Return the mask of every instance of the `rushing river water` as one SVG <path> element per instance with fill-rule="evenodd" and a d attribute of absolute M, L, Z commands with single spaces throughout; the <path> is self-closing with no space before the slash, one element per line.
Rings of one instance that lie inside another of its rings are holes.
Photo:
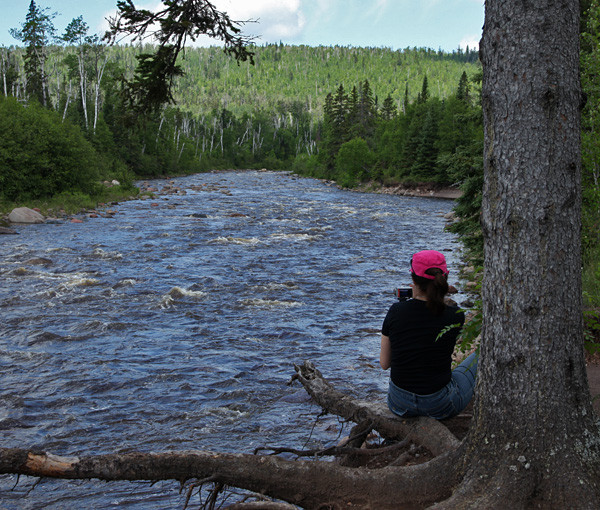
<path fill-rule="evenodd" d="M 20 235 L 0 237 L 0 360 L 1 372 L 0 403 L 1 446 L 39 449 L 62 455 L 197 449 L 248 452 L 261 445 L 296 447 L 334 443 L 342 432 L 336 417 L 316 418 L 321 410 L 309 402 L 301 385 L 288 386 L 294 364 L 310 358 L 337 387 L 362 398 L 384 399 L 388 375 L 377 366 L 380 326 L 397 286 L 409 284 L 408 265 L 412 252 L 433 247 L 444 252 L 455 277 L 460 255 L 455 237 L 445 232 L 443 215 L 451 209 L 452 201 L 347 192 L 314 180 L 273 172 L 228 172 L 196 175 L 175 180 L 188 193 L 127 202 L 114 207 L 116 218 L 90 219 L 81 224 L 64 223 L 21 226 Z M 33 488 L 36 478 L 5 476 L 0 477 L 0 508 L 182 508 L 185 497 L 175 482 L 149 483 L 44 480 Z"/>

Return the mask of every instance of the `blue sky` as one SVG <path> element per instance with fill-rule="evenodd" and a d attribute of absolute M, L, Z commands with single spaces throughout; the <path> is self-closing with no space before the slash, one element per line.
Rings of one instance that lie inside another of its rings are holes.
<path fill-rule="evenodd" d="M 237 20 L 259 20 L 245 25 L 244 32 L 248 35 L 257 36 L 257 44 L 282 42 L 290 44 L 390 47 L 394 49 L 417 46 L 451 51 L 459 47 L 476 47 L 481 36 L 484 9 L 482 0 L 214 0 L 213 4 Z M 73 18 L 82 14 L 92 33 L 102 33 L 106 27 L 105 18 L 115 11 L 116 0 L 36 0 L 36 4 L 58 14 L 53 23 L 60 34 Z M 9 28 L 20 28 L 28 9 L 30 0 L 0 0 L 2 8 L 0 19 L 0 45 L 7 46 L 19 43 L 9 35 Z M 158 0 L 135 0 L 136 6 L 150 8 L 158 5 Z M 203 44 L 216 44 L 206 40 Z"/>

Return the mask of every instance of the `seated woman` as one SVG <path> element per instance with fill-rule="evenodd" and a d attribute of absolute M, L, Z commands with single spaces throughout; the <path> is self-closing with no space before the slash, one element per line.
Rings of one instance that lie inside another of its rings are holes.
<path fill-rule="evenodd" d="M 455 369 L 451 371 L 451 357 L 465 318 L 464 313 L 454 306 L 446 305 L 444 299 L 449 289 L 447 281 L 448 271 L 444 255 L 436 251 L 428 250 L 414 254 L 411 264 L 413 299 L 395 303 L 391 306 L 383 323 L 380 356 L 381 367 L 385 370 L 391 367 L 388 397 L 388 407 L 394 413 L 403 417 L 428 416 L 438 419 L 448 418 L 459 414 L 471 400 L 474 389 L 478 357 L 476 353 L 471 354 Z"/>

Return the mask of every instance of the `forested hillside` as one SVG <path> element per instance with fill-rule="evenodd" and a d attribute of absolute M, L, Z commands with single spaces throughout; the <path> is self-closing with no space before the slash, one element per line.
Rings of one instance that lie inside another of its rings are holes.
<path fill-rule="evenodd" d="M 479 68 L 476 51 L 447 53 L 423 48 L 410 48 L 400 51 L 383 48 L 327 47 L 290 46 L 281 44 L 253 47 L 256 65 L 238 64 L 217 47 L 188 49 L 181 61 L 185 74 L 177 84 L 177 100 L 182 108 L 198 114 L 204 114 L 214 109 L 226 108 L 237 116 L 259 109 L 272 112 L 283 111 L 297 101 L 316 119 L 322 117 L 325 97 L 340 85 L 349 89 L 359 82 L 366 80 L 370 82 L 374 96 L 380 103 L 390 94 L 397 109 L 404 109 L 405 91 L 408 86 L 408 100 L 414 101 L 421 89 L 423 78 L 428 77 L 431 95 L 443 99 L 454 93 L 463 70 L 472 75 Z"/>

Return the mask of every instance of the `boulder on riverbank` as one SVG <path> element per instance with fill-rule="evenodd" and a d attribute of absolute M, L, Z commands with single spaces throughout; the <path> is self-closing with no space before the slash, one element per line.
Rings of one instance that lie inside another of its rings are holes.
<path fill-rule="evenodd" d="M 45 219 L 43 215 L 36 211 L 32 209 L 25 207 L 20 207 L 12 210 L 8 217 L 9 221 L 13 223 L 31 224 L 44 223 Z"/>

